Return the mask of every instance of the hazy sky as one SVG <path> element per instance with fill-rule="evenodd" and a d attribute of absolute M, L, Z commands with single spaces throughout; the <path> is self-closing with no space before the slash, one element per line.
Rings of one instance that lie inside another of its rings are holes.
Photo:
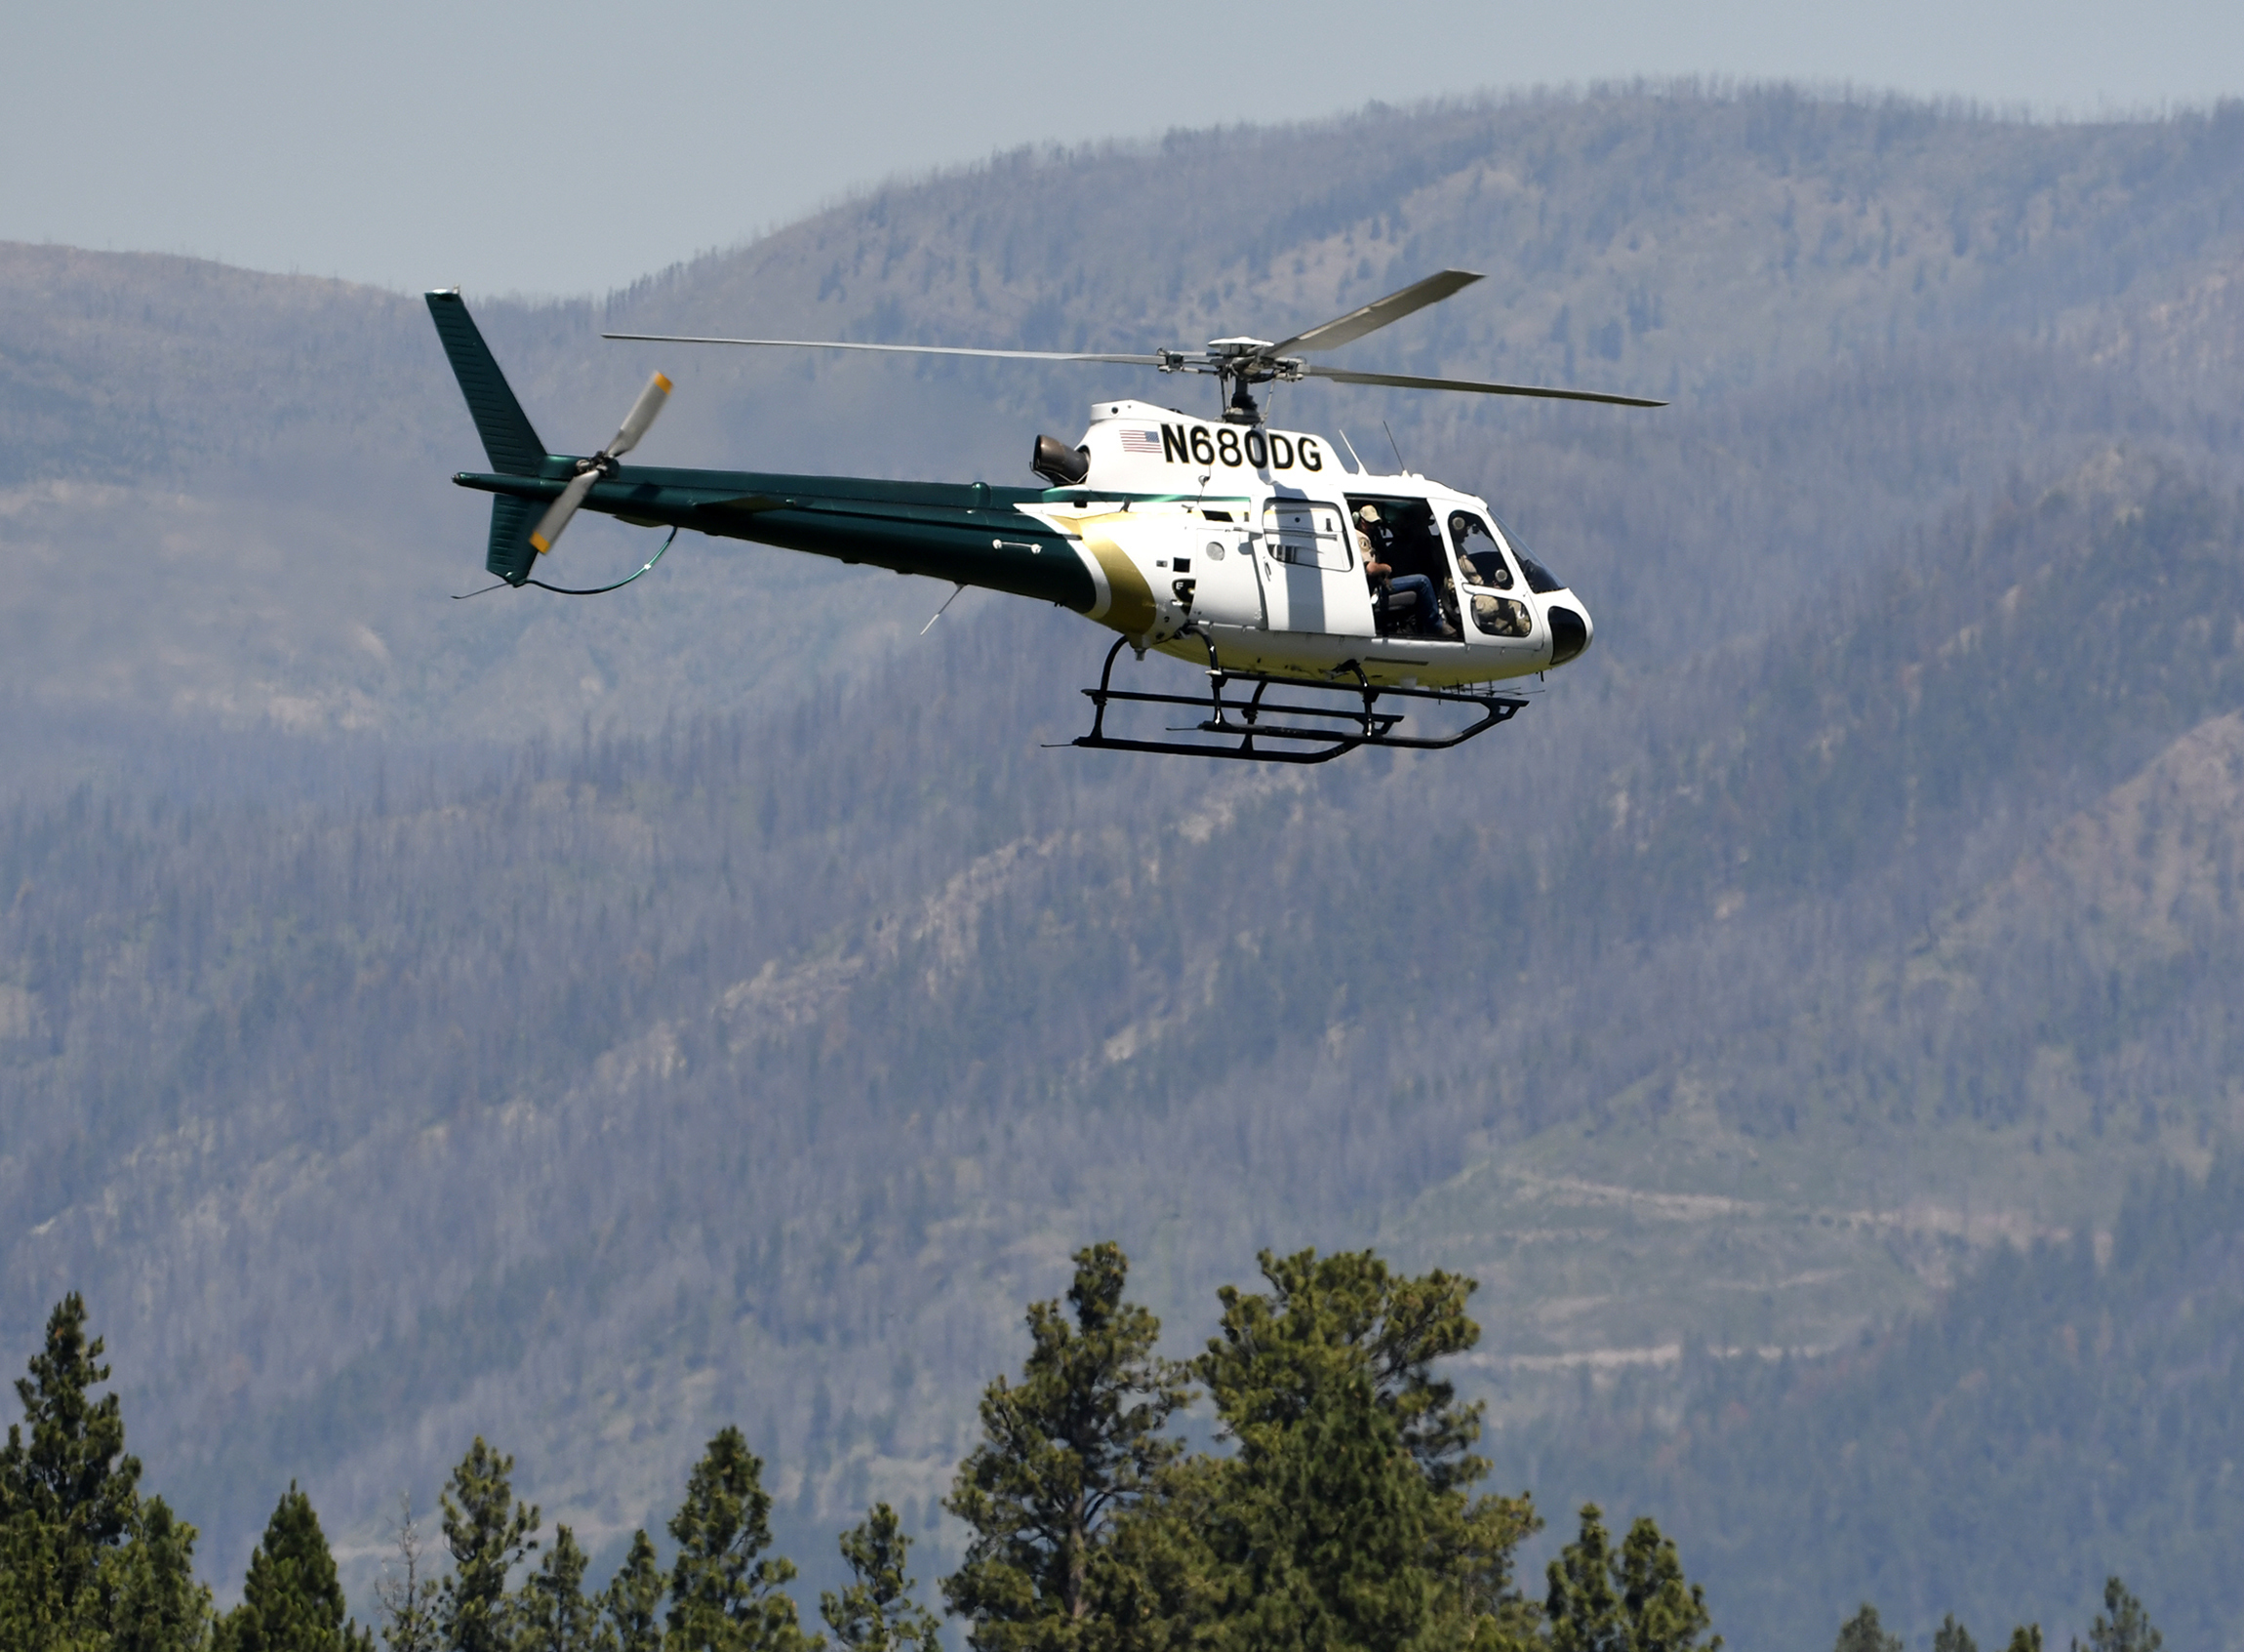
<path fill-rule="evenodd" d="M 2235 0 L 1605 0 L 1568 5 L 1425 0 L 1085 4 L 1078 0 L 973 0 L 947 7 L 855 0 L 780 7 L 702 0 L 641 0 L 635 5 L 227 0 L 170 5 L 33 2 L 11 14 L 0 62 L 0 238 L 190 253 L 262 268 L 341 275 L 406 288 L 461 283 L 475 291 L 576 292 L 610 288 L 698 251 L 733 244 L 858 186 L 1029 142 L 1153 135 L 1175 127 L 1309 117 L 1480 89 L 1684 74 L 1784 78 L 1966 97 L 2056 116 L 2150 109 L 2244 94 L 2244 5 Z"/>

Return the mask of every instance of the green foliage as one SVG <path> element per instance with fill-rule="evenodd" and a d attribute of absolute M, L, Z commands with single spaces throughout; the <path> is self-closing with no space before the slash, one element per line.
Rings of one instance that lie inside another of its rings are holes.
<path fill-rule="evenodd" d="M 1217 1644 L 1227 1647 L 1303 1648 L 1332 1643 L 1400 1648 L 1425 1644 L 1435 1617 L 1435 1578 L 1428 1564 L 1437 1545 L 1436 1511 L 1366 1380 L 1338 1381 L 1310 1400 L 1299 1417 L 1242 1439 L 1235 1465 L 1211 1466 L 1216 1482 L 1207 1533 L 1218 1593 L 1214 1608 Z"/>
<path fill-rule="evenodd" d="M 1097 1601 L 1141 1591 L 1113 1543 L 1115 1527 L 1181 1449 L 1160 1430 L 1187 1396 L 1181 1369 L 1153 1352 L 1160 1325 L 1148 1310 L 1123 1300 L 1128 1261 L 1110 1241 L 1079 1251 L 1067 1300 L 1073 1322 L 1055 1300 L 1031 1305 L 1026 1317 L 1032 1346 L 1018 1386 L 999 1376 L 984 1391 L 980 1408 L 983 1440 L 961 1465 L 945 1506 L 972 1533 L 963 1564 L 941 1585 L 951 1611 L 970 1621 L 969 1640 L 978 1652 L 1044 1652 L 1098 1638 Z"/>
<path fill-rule="evenodd" d="M 1934 1636 L 1932 1652 L 1977 1652 L 1976 1641 L 1951 1613 L 1947 1615 Z"/>
<path fill-rule="evenodd" d="M 1539 1643 L 1543 1615 L 1540 1605 L 1523 1597 L 1515 1577 L 1517 1546 L 1542 1529 L 1543 1523 L 1527 1493 L 1516 1497 L 1487 1496 L 1471 1499 L 1451 1528 L 1452 1541 L 1446 1544 L 1438 1568 L 1442 1579 L 1444 1619 L 1471 1652 L 1507 1652 Z"/>
<path fill-rule="evenodd" d="M 1834 1652 L 1904 1652 L 1904 1642 L 1900 1634 L 1886 1632 L 1883 1629 L 1877 1607 L 1865 1601 L 1856 1615 L 1842 1626 L 1834 1645 Z"/>
<path fill-rule="evenodd" d="M 1399 1279 L 1371 1253 L 1276 1255 L 1261 1256 L 1267 1293 L 1222 1290 L 1222 1328 L 1194 1366 L 1237 1450 L 1228 1459 L 1195 1464 L 1182 1505 L 1206 1552 L 1204 1615 L 1212 1644 L 1229 1647 L 1431 1646 L 1516 1633 L 1524 1622 L 1509 1575 L 1510 1551 L 1535 1522 L 1526 1500 L 1467 1499 L 1465 1489 L 1487 1467 L 1468 1450 L 1479 1430 L 1479 1407 L 1458 1404 L 1451 1385 L 1432 1377 L 1432 1360 L 1472 1347 L 1479 1332 L 1463 1310 L 1471 1282 L 1445 1273 Z"/>
<path fill-rule="evenodd" d="M 869 1512 L 865 1520 L 842 1535 L 838 1544 L 854 1579 L 840 1593 L 821 1592 L 820 1611 L 837 1645 L 853 1652 L 893 1652 L 907 1645 L 921 1652 L 939 1652 L 939 1619 L 911 1597 L 916 1582 L 905 1574 L 910 1541 L 890 1505 L 880 1502 Z"/>
<path fill-rule="evenodd" d="M 667 1528 L 680 1547 L 671 1574 L 666 1645 L 670 1652 L 802 1652 L 813 1643 L 799 1628 L 795 1604 L 782 1591 L 797 1573 L 784 1557 L 761 1557 L 770 1544 L 771 1498 L 761 1485 L 762 1465 L 737 1428 L 728 1427 L 713 1437 L 691 1474 L 685 1500 Z"/>
<path fill-rule="evenodd" d="M 1017 1541 L 1041 1518 L 1054 1529 L 1018 1577 L 1017 1615 L 975 1622 L 993 1644 L 1177 1652 L 1720 1652 L 1703 1588 L 1685 1577 L 1676 1544 L 1641 1517 L 1616 1547 L 1596 1504 L 1583 1507 L 1579 1534 L 1549 1565 L 1540 1613 L 1517 1591 L 1514 1554 L 1540 1524 L 1529 1499 L 1474 1496 L 1480 1416 L 1433 1368 L 1476 1344 L 1468 1279 L 1441 1272 L 1399 1277 L 1373 1252 L 1260 1257 L 1266 1291 L 1222 1290 L 1219 1331 L 1188 1366 L 1160 1359 L 1152 1315 L 1124 1298 L 1128 1259 L 1108 1243 L 1080 1251 L 1068 1302 L 1031 1305 L 1032 1355 L 1018 1387 L 999 1379 L 984 1396 L 985 1437 L 960 1468 L 965 1502 Z M 310 1501 L 292 1481 L 253 1553 L 241 1606 L 219 1621 L 193 1572 L 196 1530 L 128 1485 L 129 1516 L 93 1552 L 94 1575 L 67 1596 L 52 1583 L 92 1521 L 72 1512 L 118 1506 L 123 1438 L 119 1409 L 85 1392 L 108 1375 L 72 1298 L 51 1319 L 49 1345 L 19 1391 L 35 1422 L 29 1445 L 12 1430 L 7 1458 L 11 1517 L 0 1533 L 0 1645 L 28 1652 L 372 1652 L 373 1636 L 347 1622 L 335 1562 Z M 586 1555 L 566 1524 L 510 1597 L 504 1580 L 537 1546 L 538 1510 L 513 1498 L 512 1461 L 478 1436 L 446 1484 L 443 1526 L 455 1570 L 439 1584 L 427 1576 L 409 1501 L 395 1529 L 399 1561 L 378 1589 L 390 1652 L 817 1652 L 784 1590 L 796 1571 L 770 1549 L 772 1501 L 739 1429 L 712 1437 L 669 1529 L 680 1550 L 668 1580 L 667 1633 L 658 1627 L 665 1586 L 643 1529 L 604 1592 L 586 1592 Z M 940 1652 L 939 1620 L 913 1597 L 908 1536 L 885 1502 L 838 1540 L 853 1582 L 821 1597 L 821 1615 L 843 1652 Z M 2123 1221 L 2113 1263 L 2191 1257 L 2202 1234 L 2223 1232 L 2186 1193 L 2160 1186 L 2154 1214 Z M 2161 1652 L 2162 1635 L 2117 1575 L 2079 1652 Z M 1230 1453 L 1187 1456 L 1161 1431 L 1194 1375 L 1205 1382 Z M 1841 1627 L 1833 1652 L 1903 1652 L 1868 1602 Z M 1048 1556 L 1071 1537 L 1084 1556 L 1076 1595 L 1036 1596 L 1038 1579 L 1067 1581 Z M 1974 1639 L 1950 1612 L 1932 1636 L 1933 1652 L 1974 1652 Z M 2007 1652 L 2042 1652 L 2040 1627 L 2020 1626 Z M 2221 1158 L 2212 1181 L 2239 1178 L 2236 1159 Z"/>
<path fill-rule="evenodd" d="M 1599 1507 L 1586 1504 L 1581 1511 L 1580 1535 L 1548 1565 L 1545 1610 L 1553 1652 L 1617 1652 L 1624 1645 L 1617 1564 Z"/>
<path fill-rule="evenodd" d="M 587 1597 L 582 1587 L 587 1560 L 568 1525 L 556 1525 L 553 1541 L 536 1570 L 523 1582 L 513 1608 L 513 1652 L 616 1652 L 617 1642 L 612 1627 L 602 1622 L 600 1601 Z"/>
<path fill-rule="evenodd" d="M 1227 1429 L 1245 1444 L 1303 1420 L 1337 1387 L 1360 1384 L 1432 1491 L 1446 1491 L 1479 1478 L 1488 1465 L 1468 1452 L 1480 1431 L 1481 1406 L 1457 1404 L 1453 1384 L 1431 1376 L 1432 1361 L 1472 1348 L 1479 1330 L 1464 1311 L 1474 1282 L 1437 1270 L 1421 1278 L 1396 1278 L 1383 1261 L 1369 1251 L 1324 1257 L 1305 1251 L 1281 1259 L 1266 1251 L 1258 1258 L 1269 1293 L 1249 1294 L 1227 1285 L 1219 1292 L 1222 1327 L 1193 1369 L 1208 1386 Z"/>
<path fill-rule="evenodd" d="M 2159 1652 L 2164 1640 L 2159 1631 L 2151 1624 L 2140 1600 L 2129 1592 L 2118 1576 L 2108 1577 L 2104 1590 L 2104 1610 L 2092 1624 L 2085 1652 Z"/>
<path fill-rule="evenodd" d="M 0 1455 L 0 1645 L 23 1652 L 202 1652 L 213 1623 L 209 1591 L 193 1579 L 194 1527 L 178 1519 L 163 1499 L 139 1497 L 139 1460 L 124 1454 L 124 1425 L 117 1395 L 92 1396 L 90 1390 L 110 1378 L 101 1339 L 86 1337 L 84 1300 L 73 1291 L 48 1316 L 44 1345 L 16 1385 L 25 1421 L 11 1426 Z"/>
<path fill-rule="evenodd" d="M 83 1588 L 66 1597 L 60 1586 L 60 1563 L 59 1535 L 54 1529 L 20 1517 L 0 1526 L 0 1645 L 24 1648 L 28 1652 L 79 1652 L 100 1647 L 104 1637 L 103 1603 L 96 1591 Z"/>
<path fill-rule="evenodd" d="M 202 1652 L 209 1643 L 213 1619 L 210 1591 L 193 1578 L 194 1527 L 177 1519 L 161 1497 L 140 1501 L 133 1517 L 128 1541 L 102 1555 L 102 1592 L 107 1597 L 105 1652 Z"/>
<path fill-rule="evenodd" d="M 655 1551 L 644 1529 L 635 1530 L 625 1558 L 603 1595 L 608 1633 L 617 1652 L 660 1652 L 662 1638 L 662 1600 L 666 1584 L 658 1566 Z"/>
<path fill-rule="evenodd" d="M 18 1598 L 9 1610 L 20 1622 L 42 1627 L 35 1632 L 83 1633 L 89 1608 L 98 1616 L 103 1603 L 90 1599 L 106 1556 L 134 1529 L 140 1464 L 124 1453 L 124 1428 L 118 1395 L 92 1396 L 91 1390 L 109 1379 L 102 1339 L 86 1337 L 84 1299 L 72 1291 L 54 1309 L 47 1321 L 44 1346 L 29 1361 L 29 1375 L 15 1382 L 25 1419 L 9 1427 L 6 1445 L 0 1449 L 0 1530 L 7 1531 L 12 1562 L 0 1587 Z"/>
<path fill-rule="evenodd" d="M 514 1628 L 506 1585 L 509 1573 L 537 1546 L 534 1535 L 541 1523 L 538 1509 L 514 1501 L 510 1479 L 514 1458 L 494 1452 L 479 1434 L 452 1474 L 441 1500 L 443 1532 L 453 1564 L 440 1589 L 438 1620 L 447 1644 L 457 1652 L 508 1652 Z"/>
<path fill-rule="evenodd" d="M 1717 1634 L 1703 1642 L 1700 1637 L 1712 1626 L 1703 1588 L 1685 1580 L 1675 1543 L 1662 1534 L 1650 1517 L 1640 1517 L 1632 1523 L 1622 1553 L 1623 1607 L 1628 1624 L 1630 1652 L 1686 1652 L 1696 1647 L 1720 1648 L 1723 1638 Z"/>
<path fill-rule="evenodd" d="M 273 1511 L 260 1545 L 252 1553 L 241 1605 L 220 1619 L 213 1652 L 372 1652 L 372 1633 L 346 1622 L 346 1605 L 333 1558 L 311 1502 L 293 1481 Z"/>
<path fill-rule="evenodd" d="M 1703 1646 L 1710 1652 L 1722 1645 L 1722 1636 L 1700 1639 L 1712 1624 L 1702 1588 L 1685 1580 L 1675 1545 L 1647 1517 L 1638 1518 L 1616 1554 L 1596 1505 L 1582 1509 L 1580 1534 L 1548 1567 L 1545 1614 L 1552 1652 L 1686 1652 Z M 1876 1613 L 1865 1607 L 1874 1628 Z"/>

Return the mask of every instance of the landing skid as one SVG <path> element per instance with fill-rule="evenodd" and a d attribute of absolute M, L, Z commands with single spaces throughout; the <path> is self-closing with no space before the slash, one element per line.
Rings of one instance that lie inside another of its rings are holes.
<path fill-rule="evenodd" d="M 1359 747 L 1432 750 L 1452 748 L 1510 719 L 1529 703 L 1518 695 L 1474 690 L 1373 687 L 1356 662 L 1347 662 L 1335 673 L 1352 676 L 1353 682 L 1326 682 L 1222 667 L 1213 641 L 1200 634 L 1209 654 L 1209 693 L 1203 697 L 1111 689 L 1113 665 L 1128 639 L 1118 639 L 1105 658 L 1100 687 L 1083 691 L 1096 706 L 1092 731 L 1071 743 L 1082 747 L 1296 764 L 1323 763 Z M 1235 739 L 1235 745 L 1110 737 L 1103 728 L 1108 705 L 1115 703 L 1176 707 L 1207 713 L 1197 724 L 1165 730 Z M 1472 707 L 1479 718 L 1455 735 L 1423 737 L 1397 734 L 1405 712 L 1379 710 L 1379 702 L 1389 698 Z M 1263 700 L 1271 687 L 1342 697 L 1361 704 L 1338 706 Z M 1252 683 L 1253 693 L 1243 698 L 1226 696 L 1227 687 Z M 1322 723 L 1302 723 L 1299 718 L 1321 719 Z"/>

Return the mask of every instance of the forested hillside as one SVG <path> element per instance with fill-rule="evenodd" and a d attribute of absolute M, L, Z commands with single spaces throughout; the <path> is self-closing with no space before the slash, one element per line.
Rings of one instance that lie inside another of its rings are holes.
<path fill-rule="evenodd" d="M 1863 1597 L 1880 1606 L 1887 1626 L 1926 1639 L 1951 1612 L 1990 1643 L 2020 1621 L 2084 1621 L 2109 1574 L 2157 1582 L 2144 1595 L 2173 1645 L 2234 1646 L 2244 1594 L 2227 1557 L 2244 1515 L 2239 1396 L 2244 1342 L 2244 1179 L 2232 1152 L 2217 1161 L 2202 1184 L 2176 1170 L 2143 1179 L 2104 1243 L 2084 1234 L 1992 1254 L 1931 1314 L 1820 1358 L 1740 1362 L 1691 1351 L 1680 1386 L 1633 1379 L 1552 1432 L 1532 1460 L 1549 1486 L 1594 1487 L 1697 1537 L 1694 1558 L 1723 1611 L 1753 1623 L 1769 1644 L 1819 1645 Z"/>
<path fill-rule="evenodd" d="M 501 1424 L 524 1489 L 608 1559 L 730 1421 L 769 1462 L 780 1531 L 803 1558 L 879 1497 L 945 1551 L 933 1501 L 970 1438 L 973 1397 L 1082 1243 L 1119 1238 L 1163 1317 L 1188 1324 L 1261 1248 L 1361 1244 L 1481 1280 L 1467 1388 L 1494 1402 L 1497 1477 L 1545 1496 L 1676 1497 L 1627 1429 L 1717 1382 L 1682 1350 L 1825 1351 L 1931 1303 L 1989 1246 L 2108 1229 L 2130 1174 L 2205 1157 L 2236 1128 L 2244 1060 L 2233 1026 L 2243 709 L 2243 115 L 2044 128 L 1910 104 L 1684 91 L 1504 101 L 996 163 L 866 198 L 593 304 L 477 310 L 548 441 L 581 448 L 610 430 L 651 359 L 598 326 L 1126 349 L 1320 319 L 1442 264 L 1491 272 L 1471 293 L 1351 350 L 1345 362 L 1674 394 L 1663 413 L 1476 406 L 1299 388 L 1279 418 L 1392 431 L 1412 466 L 1485 492 L 1590 602 L 1598 643 L 1477 750 L 1275 775 L 1043 748 L 1076 732 L 1099 635 L 1066 614 L 969 597 L 920 638 L 941 587 L 691 541 L 615 598 L 445 597 L 478 583 L 484 509 L 446 482 L 477 450 L 417 300 L 169 260 L 0 250 L 7 811 L 0 843 L 0 1349 L 25 1349 L 71 1287 L 109 1330 L 141 1455 L 229 1578 L 292 1475 L 312 1491 L 358 1583 L 382 1511 Z M 661 357 L 680 384 L 649 458 L 1019 480 L 1036 428 L 1073 435 L 1092 393 L 1170 386 L 1028 369 Z M 1945 1611 L 1938 1590 L 1891 1591 L 1851 1534 L 1794 1520 L 1785 1593 L 1714 1595 L 1731 1645 L 1773 1645 L 1884 1592 L 1896 1613 Z M 633 564 L 637 539 L 607 524 L 569 539 L 571 569 Z M 1690 1551 L 1695 1518 L 1749 1521 L 1709 1493 L 1660 1511 Z M 2091 1520 L 2051 1588 L 2072 1591 L 2108 1531 Z M 1808 1429 L 1837 1430 L 1865 1404 L 1839 1384 Z M 2164 1588 L 2151 1537 L 2129 1578 Z"/>

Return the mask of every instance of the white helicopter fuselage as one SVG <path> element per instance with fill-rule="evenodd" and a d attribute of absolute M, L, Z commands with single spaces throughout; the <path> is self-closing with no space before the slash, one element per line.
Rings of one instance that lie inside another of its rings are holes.
<path fill-rule="evenodd" d="M 1586 648 L 1592 629 L 1587 608 L 1542 568 L 1481 500 L 1411 472 L 1373 473 L 1313 433 L 1200 420 L 1134 399 L 1098 402 L 1079 449 L 1089 461 L 1083 480 L 1018 508 L 1064 536 L 1089 572 L 1098 595 L 1087 617 L 1120 632 L 1133 645 L 1207 665 L 1211 646 L 1224 668 L 1326 680 L 1362 673 L 1374 685 L 1447 687 L 1522 677 L 1563 664 Z M 1377 545 L 1400 576 L 1423 574 L 1454 621 L 1455 637 L 1428 636 L 1425 615 L 1383 621 L 1365 563 L 1366 545 Z"/>

